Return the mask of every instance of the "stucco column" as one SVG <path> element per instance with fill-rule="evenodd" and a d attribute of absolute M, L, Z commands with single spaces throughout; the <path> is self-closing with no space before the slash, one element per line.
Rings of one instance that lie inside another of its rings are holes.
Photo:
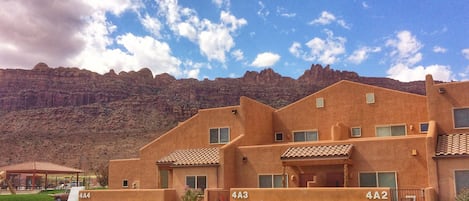
<path fill-rule="evenodd" d="M 285 178 L 286 174 L 286 167 L 284 164 L 283 166 L 282 181 L 282 185 L 284 189 L 286 186 L 286 182 Z"/>
<path fill-rule="evenodd" d="M 348 182 L 349 184 L 348 177 L 348 173 L 349 175 L 348 170 L 348 165 L 346 162 L 344 165 L 344 187 L 348 187 Z"/>

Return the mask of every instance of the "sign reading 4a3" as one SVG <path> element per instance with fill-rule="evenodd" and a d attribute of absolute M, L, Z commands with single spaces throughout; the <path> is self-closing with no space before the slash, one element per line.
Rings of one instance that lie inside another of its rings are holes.
<path fill-rule="evenodd" d="M 232 195 L 230 196 L 234 199 L 248 199 L 249 197 L 249 193 L 246 191 L 233 191 Z"/>

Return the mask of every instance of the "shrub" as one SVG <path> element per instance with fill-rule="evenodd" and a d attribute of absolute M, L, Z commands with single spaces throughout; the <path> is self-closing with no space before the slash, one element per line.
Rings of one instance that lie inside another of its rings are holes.
<path fill-rule="evenodd" d="M 198 190 L 191 189 L 187 189 L 184 195 L 181 197 L 182 201 L 197 201 L 201 200 L 200 194 L 201 196 L 202 194 L 202 192 Z"/>
<path fill-rule="evenodd" d="M 467 189 L 463 189 L 458 195 L 457 194 L 456 201 L 469 201 L 469 188 L 465 188 Z"/>

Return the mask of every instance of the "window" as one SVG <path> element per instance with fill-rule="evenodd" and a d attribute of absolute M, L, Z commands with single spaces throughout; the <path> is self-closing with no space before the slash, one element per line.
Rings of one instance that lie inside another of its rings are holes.
<path fill-rule="evenodd" d="M 462 193 L 463 189 L 469 189 L 469 170 L 459 170 L 455 171 L 455 180 L 456 194 Z"/>
<path fill-rule="evenodd" d="M 419 125 L 420 129 L 420 133 L 427 133 L 428 131 L 429 124 L 427 123 L 420 123 Z"/>
<path fill-rule="evenodd" d="M 351 130 L 351 136 L 354 137 L 361 137 L 361 127 L 352 127 Z"/>
<path fill-rule="evenodd" d="M 316 108 L 323 108 L 324 106 L 324 98 L 320 97 L 322 98 L 316 98 Z"/>
<path fill-rule="evenodd" d="M 128 180 L 126 179 L 125 178 L 122 182 L 122 187 L 128 187 Z"/>
<path fill-rule="evenodd" d="M 294 137 L 294 142 L 314 141 L 318 141 L 318 131 L 298 131 L 293 133 Z"/>
<path fill-rule="evenodd" d="M 282 175 L 259 175 L 259 188 L 281 188 L 283 187 L 283 183 L 282 179 L 283 177 L 285 181 L 286 188 L 287 186 L 288 188 L 288 177 L 286 174 L 284 178 Z"/>
<path fill-rule="evenodd" d="M 455 108 L 454 110 L 453 108 L 454 122 L 454 127 L 457 128 L 465 128 L 469 127 L 469 108 Z"/>
<path fill-rule="evenodd" d="M 229 142 L 230 140 L 229 132 L 229 128 L 213 128 L 211 129 L 210 130 L 210 143 L 213 144 L 225 144 Z"/>
<path fill-rule="evenodd" d="M 359 173 L 359 179 L 360 187 L 385 187 L 396 188 L 397 186 L 396 177 L 396 173 L 394 172 L 369 172 L 365 173 Z"/>
<path fill-rule="evenodd" d="M 387 136 L 402 136 L 406 135 L 406 126 L 404 125 L 392 125 L 388 126 L 377 126 L 376 129 L 376 136 L 380 137 Z"/>
<path fill-rule="evenodd" d="M 167 170 L 162 170 L 158 171 L 160 172 L 160 180 L 161 188 L 165 189 L 169 187 L 169 171 Z"/>
<path fill-rule="evenodd" d="M 283 141 L 283 134 L 284 133 L 279 132 L 275 133 L 275 141 Z"/>
<path fill-rule="evenodd" d="M 374 93 L 366 93 L 366 102 L 367 104 L 371 104 L 375 103 L 375 98 Z"/>
<path fill-rule="evenodd" d="M 199 189 L 203 191 L 204 191 L 207 186 L 206 183 L 206 176 L 186 176 L 186 186 L 192 189 Z"/>

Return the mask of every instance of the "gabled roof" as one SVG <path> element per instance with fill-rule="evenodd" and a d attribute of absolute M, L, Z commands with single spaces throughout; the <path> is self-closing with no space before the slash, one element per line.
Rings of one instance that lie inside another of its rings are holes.
<path fill-rule="evenodd" d="M 33 161 L 35 162 L 27 162 L 8 166 L 0 167 L 1 172 L 2 171 L 6 171 L 10 173 L 29 173 L 50 174 L 64 174 L 77 173 L 81 173 L 84 171 L 77 169 L 68 167 L 55 164 L 47 162 L 39 162 Z"/>
<path fill-rule="evenodd" d="M 177 150 L 164 157 L 157 161 L 157 165 L 169 165 L 174 167 L 191 166 L 206 166 L 219 165 L 219 148 L 202 148 L 198 149 L 191 149 Z"/>
<path fill-rule="evenodd" d="M 436 154 L 437 158 L 439 155 L 440 157 L 447 156 L 469 156 L 469 133 L 461 133 L 457 134 L 448 134 L 440 135 L 438 136 L 438 140 Z"/>
<path fill-rule="evenodd" d="M 323 145 L 317 146 L 295 147 L 291 147 L 286 150 L 281 156 L 281 160 L 298 159 L 348 159 L 351 155 L 353 144 L 344 144 L 342 145 Z"/>

